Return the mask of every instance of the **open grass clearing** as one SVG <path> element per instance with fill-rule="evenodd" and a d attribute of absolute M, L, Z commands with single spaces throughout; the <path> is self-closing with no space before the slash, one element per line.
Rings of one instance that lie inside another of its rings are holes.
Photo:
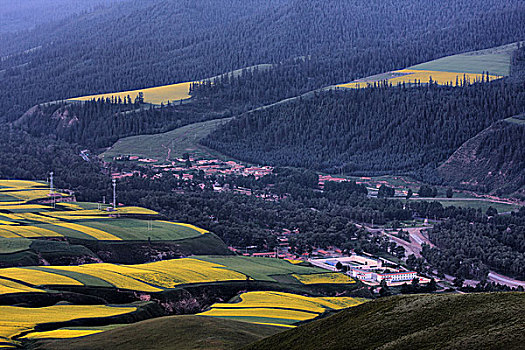
<path fill-rule="evenodd" d="M 108 161 L 117 156 L 124 155 L 131 155 L 138 156 L 143 158 L 156 159 L 163 162 L 169 160 L 181 158 L 184 153 L 188 153 L 196 158 L 209 158 L 230 159 L 213 150 L 207 148 L 199 144 L 199 141 L 208 135 L 219 126 L 226 123 L 233 118 L 226 118 L 191 124 L 162 134 L 142 135 L 129 137 L 118 140 L 112 147 L 101 155 L 104 160 Z"/>

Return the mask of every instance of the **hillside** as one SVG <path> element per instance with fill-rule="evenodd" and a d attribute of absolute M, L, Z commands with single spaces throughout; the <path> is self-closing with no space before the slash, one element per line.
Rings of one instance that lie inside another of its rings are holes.
<path fill-rule="evenodd" d="M 27 31 L 51 21 L 59 21 L 71 16 L 98 8 L 101 6 L 107 6 L 122 0 L 93 0 L 88 2 L 81 0 L 26 0 L 22 1 L 0 0 L 0 35 L 20 31 Z"/>
<path fill-rule="evenodd" d="M 523 188 L 525 184 L 525 159 L 523 150 L 525 146 L 525 124 L 522 118 L 510 118 L 503 121 L 497 122 L 467 141 L 449 158 L 438 169 L 439 174 L 445 179 L 456 186 L 500 194 L 523 194 Z"/>
<path fill-rule="evenodd" d="M 333 316 L 278 334 L 247 347 L 251 350 L 264 349 L 314 350 L 321 349 L 458 349 L 521 349 L 524 341 L 523 327 L 525 319 L 522 313 L 525 293 L 495 293 L 493 294 L 476 294 L 460 295 L 456 294 L 407 296 L 384 298 L 341 312 Z"/>
<path fill-rule="evenodd" d="M 349 89 L 321 92 L 310 98 L 299 98 L 289 102 L 245 114 L 220 127 L 203 140 L 202 144 L 234 158 L 257 164 L 303 167 L 318 171 L 368 176 L 404 172 L 429 172 L 443 162 L 463 143 L 494 122 L 525 109 L 524 101 L 525 91 L 522 84 L 513 84 L 502 80 L 484 84 L 476 84 L 462 88 L 430 86 L 359 89 Z M 485 103 L 490 96 L 492 103 Z"/>
<path fill-rule="evenodd" d="M 302 92 L 408 66 L 449 55 L 506 44 L 522 39 L 525 30 L 522 25 L 525 12 L 522 2 L 517 0 L 496 1 L 452 0 L 445 5 L 414 0 L 357 2 L 329 2 L 318 0 L 298 1 L 294 0 L 250 1 L 231 0 L 218 2 L 209 0 L 199 2 L 159 0 L 145 1 L 130 0 L 105 9 L 73 17 L 58 25 L 50 24 L 31 32 L 6 37 L 0 50 L 0 56 L 10 56 L 0 62 L 0 75 L 4 81 L 0 88 L 0 115 L 13 121 L 34 104 L 74 97 L 199 80 L 225 72 L 262 63 L 278 65 L 280 81 L 284 76 Z M 297 68 L 290 64 L 302 57 Z M 23 53 L 35 47 L 40 49 Z"/>
<path fill-rule="evenodd" d="M 101 155 L 103 160 L 110 161 L 115 157 L 121 155 L 134 155 L 142 157 L 168 161 L 168 160 L 182 157 L 184 153 L 190 153 L 195 157 L 208 157 L 213 156 L 221 158 L 221 155 L 199 144 L 200 141 L 219 126 L 228 122 L 232 118 L 226 118 L 191 124 L 162 134 L 144 135 L 132 136 L 118 140 L 113 146 Z"/>
<path fill-rule="evenodd" d="M 282 331 L 284 328 L 245 323 L 233 320 L 216 319 L 207 317 L 191 316 L 173 316 L 149 320 L 108 331 L 100 334 L 76 339 L 50 340 L 40 341 L 29 347 L 48 350 L 76 349 L 81 350 L 104 350 L 109 348 L 117 350 L 136 350 L 140 349 L 161 350 L 202 350 L 237 349 L 250 343 Z"/>

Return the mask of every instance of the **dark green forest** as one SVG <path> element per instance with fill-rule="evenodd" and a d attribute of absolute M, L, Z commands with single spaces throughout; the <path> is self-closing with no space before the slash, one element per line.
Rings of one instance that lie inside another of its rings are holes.
<path fill-rule="evenodd" d="M 156 0 L 147 2 L 131 0 L 115 6 L 47 25 L 28 34 L 20 33 L 2 37 L 0 69 L 0 115 L 13 121 L 35 104 L 88 94 L 134 89 L 170 83 L 200 79 L 260 63 L 277 64 L 279 82 L 287 79 L 297 92 L 348 81 L 361 77 L 401 68 L 450 54 L 502 45 L 524 38 L 525 8 L 520 0 L 490 1 L 459 0 L 430 2 L 418 0 L 387 1 L 379 0 L 367 1 L 276 0 L 268 1 L 178 1 Z M 265 87 L 272 90 L 275 81 Z"/>
<path fill-rule="evenodd" d="M 461 144 L 498 120 L 514 115 L 525 110 L 525 86 L 521 83 L 498 81 L 487 84 L 477 84 L 460 88 L 432 86 L 408 87 L 386 87 L 317 93 L 314 98 L 297 100 L 244 115 L 221 127 L 203 141 L 205 145 L 237 158 L 260 164 L 303 167 L 319 171 L 360 175 L 424 171 L 429 173 L 450 156 Z"/>

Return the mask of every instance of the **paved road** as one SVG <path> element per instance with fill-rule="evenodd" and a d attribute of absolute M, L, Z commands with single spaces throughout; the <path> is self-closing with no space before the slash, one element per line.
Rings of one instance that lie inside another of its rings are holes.
<path fill-rule="evenodd" d="M 493 271 L 490 271 L 488 276 L 490 280 L 497 283 L 506 285 L 512 287 L 516 287 L 520 286 L 525 287 L 525 281 L 521 281 L 517 280 L 511 278 L 497 273 Z"/>

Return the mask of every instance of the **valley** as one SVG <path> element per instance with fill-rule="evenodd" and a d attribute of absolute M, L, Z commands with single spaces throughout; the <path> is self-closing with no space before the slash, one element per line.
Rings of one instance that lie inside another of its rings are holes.
<path fill-rule="evenodd" d="M 523 293 L 525 286 L 525 127 L 525 5 L 519 0 L 384 1 L 256 0 L 102 0 L 91 3 L 31 0 L 18 4 L 0 1 L 0 173 L 0 349 L 222 349 L 519 349 L 523 343 Z"/>

